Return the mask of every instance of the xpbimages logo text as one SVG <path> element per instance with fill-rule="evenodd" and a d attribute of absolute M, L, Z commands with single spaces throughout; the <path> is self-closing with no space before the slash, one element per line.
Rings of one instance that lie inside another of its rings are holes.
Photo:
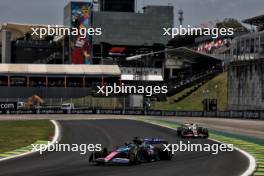
<path fill-rule="evenodd" d="M 45 151 L 49 152 L 55 152 L 53 151 L 62 152 L 78 152 L 82 155 L 84 155 L 88 152 L 101 151 L 102 149 L 101 144 L 63 144 L 56 141 L 54 144 L 50 142 L 47 143 L 49 144 L 31 144 L 32 148 L 33 146 L 32 150 L 33 152 L 38 151 L 41 156 Z"/>
<path fill-rule="evenodd" d="M 168 90 L 167 86 L 154 86 L 132 85 L 125 85 L 123 82 L 121 85 L 117 85 L 115 82 L 113 85 L 109 85 L 97 86 L 98 89 L 97 94 L 102 94 L 106 96 L 108 96 L 112 94 L 144 94 L 147 96 L 151 96 L 154 94 L 161 94 L 159 93 L 165 94 L 169 91 Z"/>
<path fill-rule="evenodd" d="M 210 28 L 206 27 L 200 28 L 196 27 L 192 27 L 189 25 L 186 26 L 188 27 L 183 27 L 181 24 L 179 28 L 163 28 L 164 32 L 163 36 L 171 36 L 171 38 L 175 38 L 175 37 L 180 35 L 183 36 L 189 35 L 196 36 L 211 36 L 213 40 L 214 39 L 218 38 L 220 36 L 229 36 L 229 37 L 234 35 L 234 28 L 216 28 L 218 27 Z"/>
<path fill-rule="evenodd" d="M 102 35 L 102 28 L 76 28 L 72 27 L 72 28 L 56 25 L 55 26 L 47 25 L 47 27 L 33 27 L 31 28 L 32 32 L 31 35 L 37 35 L 41 39 L 46 36 L 66 36 L 64 35 L 73 36 L 80 36 L 81 38 L 85 38 L 88 36 L 98 36 Z"/>

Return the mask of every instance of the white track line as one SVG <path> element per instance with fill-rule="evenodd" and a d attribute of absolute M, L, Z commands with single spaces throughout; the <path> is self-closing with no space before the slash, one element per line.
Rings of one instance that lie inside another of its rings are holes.
<path fill-rule="evenodd" d="M 60 126 L 58 122 L 54 120 L 50 120 L 54 126 L 55 128 L 55 130 L 52 142 L 50 143 L 49 143 L 48 147 L 50 147 L 50 146 L 55 144 L 55 142 L 60 140 Z M 5 161 L 11 159 L 17 158 L 25 156 L 30 155 L 39 151 L 40 150 L 35 150 L 37 151 L 31 151 L 16 155 L 7 157 L 0 159 L 0 162 Z"/>
<path fill-rule="evenodd" d="M 249 166 L 246 171 L 242 174 L 240 175 L 243 176 L 249 176 L 253 175 L 254 172 L 256 168 L 256 161 L 254 157 L 250 154 L 247 152 L 236 147 L 233 148 L 238 151 L 247 157 L 249 161 Z M 224 143 L 215 139 L 210 138 L 210 140 L 220 143 Z"/>

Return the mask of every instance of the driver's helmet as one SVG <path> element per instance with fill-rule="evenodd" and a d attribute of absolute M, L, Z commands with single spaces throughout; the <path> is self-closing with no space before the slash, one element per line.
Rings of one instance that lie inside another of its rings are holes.
<path fill-rule="evenodd" d="M 136 137 L 133 139 L 133 143 L 137 145 L 142 145 L 142 143 L 143 143 L 141 139 L 137 137 Z"/>

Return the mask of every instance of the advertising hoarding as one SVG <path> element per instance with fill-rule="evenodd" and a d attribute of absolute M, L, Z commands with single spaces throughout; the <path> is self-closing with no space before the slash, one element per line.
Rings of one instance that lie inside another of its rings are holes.
<path fill-rule="evenodd" d="M 79 34 L 75 36 L 70 36 L 70 48 L 71 46 L 70 52 L 71 60 L 71 64 L 92 64 L 92 36 L 88 35 L 88 34 L 84 37 L 85 36 Z M 71 5 L 71 27 L 73 28 L 77 28 L 80 30 L 84 29 L 88 29 L 92 27 L 92 12 L 93 4 L 88 2 L 72 2 Z"/>

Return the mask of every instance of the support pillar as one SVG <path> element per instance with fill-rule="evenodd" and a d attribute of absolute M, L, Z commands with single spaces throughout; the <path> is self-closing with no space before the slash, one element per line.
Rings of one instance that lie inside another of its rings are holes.
<path fill-rule="evenodd" d="M 45 83 L 46 87 L 48 87 L 48 77 L 46 75 L 46 77 L 45 80 L 46 78 Z"/>
<path fill-rule="evenodd" d="M 83 79 L 82 82 L 84 88 L 86 83 L 85 80 L 85 76 L 83 76 Z"/>
<path fill-rule="evenodd" d="M 101 80 L 101 86 L 104 86 L 105 81 L 104 83 L 104 77 L 102 75 Z"/>
<path fill-rule="evenodd" d="M 64 80 L 64 88 L 67 88 L 67 77 L 65 75 Z"/>
<path fill-rule="evenodd" d="M 122 86 L 122 81 L 120 77 L 119 82 L 119 86 Z"/>
<path fill-rule="evenodd" d="M 11 84 L 10 83 L 10 76 L 8 74 L 8 79 L 7 84 L 9 88 Z"/>
<path fill-rule="evenodd" d="M 31 77 L 27 76 L 27 87 L 30 87 L 30 78 Z"/>

